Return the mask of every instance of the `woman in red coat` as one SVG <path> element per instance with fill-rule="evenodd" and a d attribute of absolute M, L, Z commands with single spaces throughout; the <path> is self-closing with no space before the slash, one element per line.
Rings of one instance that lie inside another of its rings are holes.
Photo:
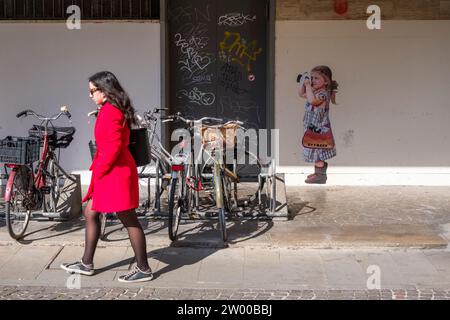
<path fill-rule="evenodd" d="M 146 241 L 143 230 L 138 220 L 135 210 L 138 206 L 139 202 L 138 176 L 135 162 L 128 148 L 130 132 L 130 127 L 134 122 L 134 109 L 131 104 L 128 96 L 112 73 L 104 71 L 96 74 L 89 78 L 89 85 L 90 97 L 100 108 L 95 126 L 95 136 L 97 147 L 97 151 L 91 166 L 92 176 L 88 192 L 82 201 L 87 203 L 84 213 L 86 224 L 85 251 L 81 261 L 73 263 L 60 265 L 63 269 L 70 272 L 88 275 L 94 274 L 93 258 L 100 234 L 100 224 L 99 215 L 108 213 L 115 212 L 120 220 L 127 229 L 136 258 L 137 266 L 133 271 L 126 275 L 119 277 L 120 282 L 139 282 L 151 280 L 153 276 L 147 260 Z"/>

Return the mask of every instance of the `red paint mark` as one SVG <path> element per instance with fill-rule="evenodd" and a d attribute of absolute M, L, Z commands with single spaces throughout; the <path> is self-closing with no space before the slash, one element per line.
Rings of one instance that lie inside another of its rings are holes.
<path fill-rule="evenodd" d="M 334 9 L 337 14 L 342 15 L 346 14 L 348 10 L 348 1 L 346 0 L 334 0 Z"/>

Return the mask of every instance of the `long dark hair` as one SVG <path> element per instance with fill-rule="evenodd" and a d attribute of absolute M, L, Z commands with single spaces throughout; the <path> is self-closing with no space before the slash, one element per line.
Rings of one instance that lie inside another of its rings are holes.
<path fill-rule="evenodd" d="M 135 110 L 131 104 L 130 99 L 128 95 L 122 87 L 114 74 L 108 71 L 103 71 L 95 74 L 90 77 L 89 80 L 97 88 L 106 96 L 107 101 L 117 107 L 124 115 L 129 127 L 131 127 L 131 125 L 136 123 L 134 115 L 135 114 Z"/>
<path fill-rule="evenodd" d="M 313 68 L 311 72 L 318 72 L 325 76 L 329 80 L 327 88 L 331 95 L 331 100 L 333 104 L 336 104 L 335 96 L 338 91 L 338 83 L 334 80 L 333 79 L 332 71 L 331 70 L 328 66 L 321 65 Z"/>

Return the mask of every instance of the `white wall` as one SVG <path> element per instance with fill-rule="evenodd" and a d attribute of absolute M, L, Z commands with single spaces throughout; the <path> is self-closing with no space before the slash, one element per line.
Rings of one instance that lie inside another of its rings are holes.
<path fill-rule="evenodd" d="M 276 25 L 276 72 L 275 89 L 276 127 L 280 129 L 280 170 L 289 174 L 287 183 L 302 184 L 305 177 L 299 174 L 311 172 L 313 166 L 303 161 L 302 150 L 299 146 L 302 130 L 302 121 L 305 101 L 298 97 L 295 79 L 299 72 L 309 71 L 315 65 L 324 64 L 331 67 L 340 86 L 336 106 L 331 105 L 331 121 L 337 144 L 337 157 L 330 160 L 329 184 L 425 184 L 450 185 L 450 40 L 450 21 L 384 21 L 381 30 L 373 31 L 368 30 L 364 21 L 278 21 Z"/>
<path fill-rule="evenodd" d="M 299 140 L 301 136 L 304 101 L 298 97 L 295 79 L 298 73 L 319 64 L 325 64 L 331 67 L 340 86 L 337 106 L 332 106 L 331 119 L 336 139 L 338 156 L 330 161 L 328 184 L 417 184 L 450 185 L 450 150 L 449 146 L 450 96 L 450 21 L 384 21 L 380 31 L 369 31 L 363 21 L 277 21 L 276 26 L 276 52 L 275 109 L 276 127 L 280 129 L 280 171 L 287 172 L 287 184 L 302 184 L 304 173 L 311 173 L 312 166 L 303 162 Z M 30 107 L 41 113 L 57 112 L 60 105 L 70 105 L 73 116 L 73 126 L 77 127 L 76 138 L 67 150 L 63 150 L 62 159 L 64 166 L 71 170 L 86 170 L 90 161 L 87 143 L 92 138 L 93 122 L 89 123 L 85 114 L 94 107 L 88 96 L 87 78 L 93 73 L 106 69 L 116 74 L 140 111 L 150 106 L 160 105 L 160 23 L 84 23 L 81 30 L 67 30 L 64 23 L 0 23 L 0 138 L 9 135 L 25 135 L 33 119 L 19 120 L 14 117 L 18 111 Z M 57 124 L 70 125 L 64 119 Z"/>
<path fill-rule="evenodd" d="M 108 70 L 114 73 L 128 92 L 136 108 L 141 111 L 160 104 L 160 23 L 84 23 L 81 30 L 68 30 L 65 23 L 0 23 L 0 138 L 9 135 L 26 135 L 34 120 L 30 119 L 19 120 L 14 116 L 21 110 L 31 108 L 42 114 L 57 113 L 60 105 L 69 105 L 72 114 L 73 124 L 64 119 L 59 120 L 57 125 L 66 126 L 75 126 L 78 130 L 70 148 L 61 151 L 62 164 L 69 170 L 86 170 L 91 162 L 87 143 L 93 136 L 94 121 L 89 122 L 86 113 L 95 107 L 88 95 L 88 77 L 99 71 Z"/>

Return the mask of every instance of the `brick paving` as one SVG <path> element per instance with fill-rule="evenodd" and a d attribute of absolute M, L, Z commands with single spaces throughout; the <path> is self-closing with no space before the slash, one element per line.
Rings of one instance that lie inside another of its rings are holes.
<path fill-rule="evenodd" d="M 411 290 L 398 289 L 388 290 L 289 290 L 262 290 L 255 289 L 243 290 L 199 289 L 164 289 L 143 287 L 139 288 L 90 288 L 70 290 L 66 288 L 34 287 L 0 286 L 0 300 L 123 300 L 268 300 L 362 300 L 450 300 L 450 290 L 417 289 Z"/>

